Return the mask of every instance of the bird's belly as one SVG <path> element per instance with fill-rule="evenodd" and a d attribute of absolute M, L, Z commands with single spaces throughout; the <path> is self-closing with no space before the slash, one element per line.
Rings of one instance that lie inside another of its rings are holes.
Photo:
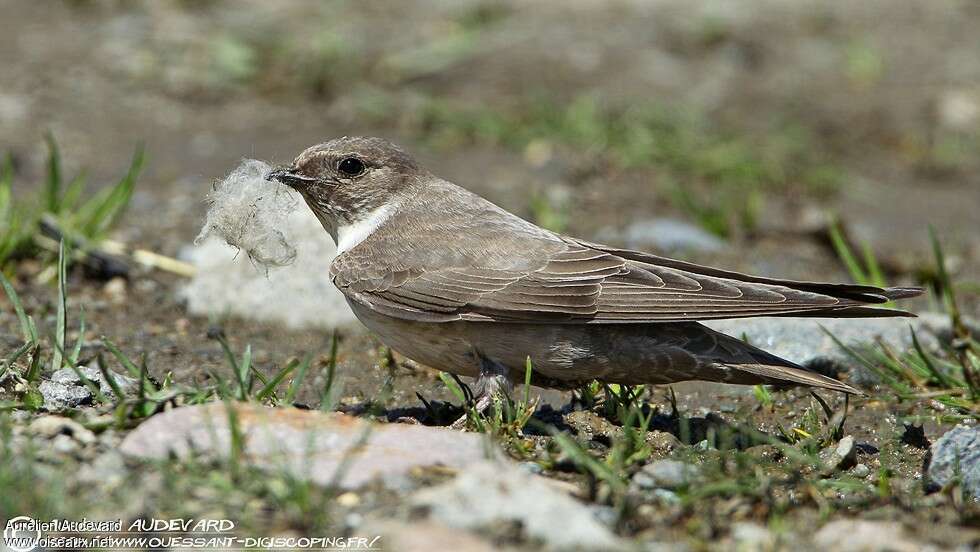
<path fill-rule="evenodd" d="M 473 344 L 462 335 L 462 323 L 432 323 L 408 321 L 382 315 L 354 301 L 347 301 L 356 317 L 388 346 L 405 356 L 430 367 L 460 375 L 474 377 L 478 375 L 479 365 L 473 352 Z"/>
<path fill-rule="evenodd" d="M 687 379 L 698 363 L 695 357 L 679 346 L 670 326 L 631 326 L 559 325 L 483 322 L 459 322 L 431 323 L 407 321 L 379 314 L 351 300 L 351 308 L 360 321 L 378 336 L 389 347 L 418 362 L 440 370 L 466 376 L 477 376 L 481 367 L 476 352 L 508 369 L 513 380 L 523 381 L 526 361 L 531 358 L 535 377 L 571 383 L 579 383 L 595 379 L 621 383 L 662 383 Z"/>

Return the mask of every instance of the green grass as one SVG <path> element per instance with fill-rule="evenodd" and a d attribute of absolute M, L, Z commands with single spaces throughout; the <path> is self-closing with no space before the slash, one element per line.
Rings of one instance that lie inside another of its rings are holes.
<path fill-rule="evenodd" d="M 451 412 L 462 412 L 466 419 L 466 428 L 472 431 L 490 434 L 511 441 L 519 440 L 523 435 L 523 431 L 533 416 L 538 402 L 536 398 L 532 399 L 530 390 L 533 367 L 530 356 L 526 360 L 523 396 L 516 400 L 509 396 L 494 396 L 487 411 L 482 412 L 477 409 L 472 391 L 457 377 L 440 371 L 440 379 L 452 395 L 461 403 L 459 407 L 451 406 L 447 409 L 442 409 L 419 396 L 432 419 L 441 420 L 445 418 L 444 410 Z"/>
<path fill-rule="evenodd" d="M 144 162 L 143 149 L 138 147 L 126 174 L 113 185 L 105 187 L 93 194 L 86 196 L 87 179 L 84 172 L 67 181 L 63 174 L 60 152 L 53 137 L 48 134 L 47 141 L 49 151 L 46 177 L 36 196 L 17 201 L 12 194 L 14 173 L 9 156 L 0 171 L 0 270 L 9 267 L 10 263 L 20 258 L 35 257 L 54 260 L 57 250 L 49 245 L 61 239 L 76 247 L 96 246 L 118 222 L 132 198 L 136 182 Z"/>
<path fill-rule="evenodd" d="M 913 348 L 907 351 L 896 351 L 884 342 L 861 350 L 846 345 L 832 335 L 835 342 L 854 360 L 877 376 L 883 385 L 897 396 L 900 401 L 923 404 L 929 401 L 936 401 L 947 407 L 946 411 L 933 417 L 949 422 L 980 419 L 980 347 L 963 321 L 955 287 L 946 268 L 945 254 L 936 235 L 931 233 L 936 278 L 932 285 L 949 318 L 954 340 L 937 352 L 927 351 L 916 332 L 910 327 Z M 923 416 L 913 415 L 907 419 L 914 422 Z"/>
<path fill-rule="evenodd" d="M 67 286 L 67 263 L 70 253 L 65 243 L 60 244 L 57 265 L 56 327 L 49 340 L 42 339 L 32 316 L 27 313 L 12 283 L 0 272 L 0 283 L 19 320 L 24 341 L 0 367 L 0 377 L 12 376 L 23 385 L 14 401 L 0 404 L 0 410 L 19 408 L 33 411 L 41 408 L 43 400 L 38 388 L 44 375 L 62 368 L 70 368 L 91 391 L 103 408 L 111 410 L 115 427 L 131 427 L 169 405 L 200 404 L 217 400 L 253 401 L 275 406 L 291 404 L 311 366 L 313 355 L 291 360 L 271 377 L 266 376 L 252 364 L 251 347 L 247 345 L 240 355 L 234 352 L 221 331 L 212 335 L 224 352 L 232 376 L 230 380 L 215 372 L 211 372 L 209 385 L 187 385 L 175 383 L 170 373 L 160 382 L 151 375 L 145 356 L 138 361 L 131 359 L 111 340 L 103 335 L 101 339 L 102 347 L 118 364 L 122 372 L 137 382 L 135 392 L 125 394 L 110 372 L 103 350 L 96 354 L 95 362 L 113 392 L 110 400 L 101 391 L 97 383 L 90 381 L 81 371 L 81 346 L 85 331 L 84 314 L 80 312 L 77 340 L 70 349 L 67 337 L 70 325 Z M 321 398 L 321 409 L 332 410 L 334 402 L 333 383 L 337 359 L 336 335 L 324 370 L 327 375 Z M 108 424 L 104 418 L 93 424 L 100 429 Z M 294 378 L 286 385 L 290 374 Z"/>
<path fill-rule="evenodd" d="M 883 287 L 887 287 L 888 285 L 870 243 L 862 242 L 860 259 L 847 240 L 838 221 L 834 220 L 829 227 L 828 236 L 838 257 L 844 265 L 854 282 L 859 284 Z"/>

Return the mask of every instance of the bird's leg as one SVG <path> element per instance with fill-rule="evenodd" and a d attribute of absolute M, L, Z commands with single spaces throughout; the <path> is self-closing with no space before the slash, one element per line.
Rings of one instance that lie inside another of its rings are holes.
<path fill-rule="evenodd" d="M 479 373 L 473 384 L 473 405 L 478 413 L 483 414 L 487 412 L 495 399 L 505 400 L 512 394 L 513 384 L 509 376 L 509 371 L 506 367 L 482 354 L 474 348 L 473 354 L 479 360 L 480 366 Z M 454 429 L 462 429 L 466 426 L 467 414 L 465 414 L 455 421 L 450 427 Z"/>

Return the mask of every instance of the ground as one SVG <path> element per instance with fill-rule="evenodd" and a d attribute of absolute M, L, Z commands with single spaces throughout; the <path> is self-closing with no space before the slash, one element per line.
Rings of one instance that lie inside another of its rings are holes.
<path fill-rule="evenodd" d="M 9 8 L 0 24 L 0 153 L 10 155 L 14 197 L 34 208 L 50 168 L 45 132 L 60 146 L 64 179 L 86 172 L 86 197 L 120 179 L 140 143 L 147 157 L 127 209 L 107 236 L 128 246 L 183 260 L 202 223 L 208 187 L 245 157 L 285 163 L 309 145 L 340 135 L 382 135 L 413 151 L 429 169 L 531 220 L 572 235 L 648 249 L 659 248 L 663 237 L 642 231 L 644 222 L 672 219 L 700 238 L 665 253 L 700 262 L 779 277 L 849 281 L 859 277 L 830 239 L 834 219 L 863 266 L 866 247 L 891 285 L 925 285 L 931 292 L 902 306 L 921 313 L 945 312 L 929 228 L 937 235 L 965 318 L 980 316 L 980 192 L 980 39 L 975 32 L 980 12 L 964 3 L 713 2 L 398 2 L 73 2 Z M 806 390 L 769 390 L 694 383 L 640 390 L 636 401 L 620 390 L 564 392 L 533 389 L 543 400 L 531 423 L 490 428 L 511 458 L 551 479 L 571 482 L 576 499 L 591 508 L 616 535 L 631 542 L 723 547 L 763 526 L 774 548 L 805 542 L 830 522 L 854 519 L 901 523 L 907 541 L 952 548 L 976 546 L 978 510 L 955 484 L 935 493 L 924 475 L 930 445 L 958 422 L 976 428 L 976 406 L 950 406 L 948 387 L 918 376 L 904 397 L 877 372 L 853 360 L 836 363 L 842 378 L 867 390 L 869 397 L 852 398 L 840 433 Z M 463 412 L 440 404 L 460 402 L 437 372 L 399 356 L 355 324 L 339 327 L 337 354 L 330 361 L 332 330 L 290 328 L 254 317 L 191 315 L 177 293 L 187 278 L 130 261 L 127 277 L 114 280 L 77 262 L 67 274 L 68 344 L 76 343 L 81 310 L 85 319 L 80 361 L 109 357 L 104 335 L 132 360 L 145 357 L 150 377 L 205 389 L 235 378 L 217 335 L 239 356 L 250 344 L 253 367 L 269 378 L 292 360 L 313 354 L 312 367 L 289 402 L 318 408 L 330 365 L 336 365 L 336 408 L 387 423 L 447 423 Z M 423 473 L 404 488 L 371 487 L 349 494 L 291 483 L 213 458 L 201 464 L 137 462 L 96 469 L 140 419 L 106 423 L 111 406 L 81 407 L 62 412 L 94 428 L 96 442 L 71 445 L 26 429 L 42 412 L 24 413 L 24 391 L 0 374 L 0 432 L 4 437 L 0 482 L 26 494 L 0 500 L 0 520 L 27 512 L 65 517 L 186 517 L 217 513 L 237 518 L 254 534 L 302 534 L 317 529 L 354 535 L 371 516 L 406 519 L 407 497 L 453 476 Z M 33 250 L 0 263 L 42 333 L 44 355 L 51 355 L 59 302 L 52 253 Z M 640 484 L 636 475 L 666 457 L 699 466 L 699 480 L 672 488 Z M 0 368 L 23 343 L 18 318 L 0 294 Z M 483 529 L 477 541 L 531 549 L 540 543 L 509 524 Z M 856 456 L 828 470 L 815 459 L 845 436 L 854 437 Z M 652 413 L 646 437 L 635 440 L 628 428 Z M 932 352 L 957 366 L 939 331 Z M 446 421 L 426 410 L 416 393 L 446 409 Z M 842 412 L 845 398 L 823 393 L 831 412 Z M 562 444 L 546 427 L 567 431 L 577 445 Z M 870 363 L 887 367 L 887 354 Z"/>

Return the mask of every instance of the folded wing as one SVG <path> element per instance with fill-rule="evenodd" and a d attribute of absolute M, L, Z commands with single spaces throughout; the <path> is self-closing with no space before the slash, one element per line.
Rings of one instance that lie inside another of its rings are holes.
<path fill-rule="evenodd" d="M 917 288 L 880 288 L 871 286 L 779 280 L 726 271 L 634 251 L 618 249 L 563 237 L 563 246 L 533 263 L 524 271 L 470 265 L 433 268 L 406 268 L 398 271 L 372 270 L 348 252 L 334 266 L 334 282 L 350 297 L 389 315 L 411 320 L 439 322 L 458 320 L 584 324 L 589 323 L 645 323 L 764 316 L 911 316 L 905 311 L 868 306 L 922 293 Z"/>

